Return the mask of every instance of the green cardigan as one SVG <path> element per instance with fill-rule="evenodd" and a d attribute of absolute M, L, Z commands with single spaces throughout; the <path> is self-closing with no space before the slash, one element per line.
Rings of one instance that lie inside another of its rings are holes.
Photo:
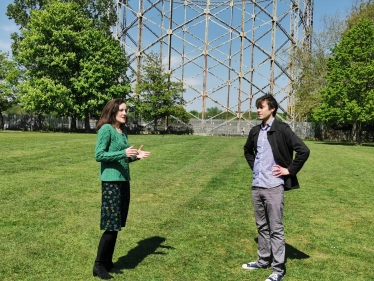
<path fill-rule="evenodd" d="M 135 161 L 136 159 L 126 157 L 126 149 L 131 146 L 128 141 L 126 130 L 122 134 L 118 132 L 113 126 L 109 124 L 105 124 L 99 129 L 98 134 L 95 151 L 95 157 L 96 161 L 101 163 L 100 174 L 100 179 L 103 181 L 130 181 L 130 175 L 129 162 Z"/>

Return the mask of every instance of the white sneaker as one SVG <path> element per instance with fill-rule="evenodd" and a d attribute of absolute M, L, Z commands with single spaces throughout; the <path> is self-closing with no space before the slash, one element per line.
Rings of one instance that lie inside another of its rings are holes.
<path fill-rule="evenodd" d="M 260 269 L 263 267 L 261 267 L 256 263 L 258 262 L 250 262 L 246 264 L 243 264 L 242 267 L 243 269 L 254 270 Z"/>
<path fill-rule="evenodd" d="M 273 273 L 264 281 L 281 281 L 283 279 L 283 275 L 278 274 L 274 273 Z"/>

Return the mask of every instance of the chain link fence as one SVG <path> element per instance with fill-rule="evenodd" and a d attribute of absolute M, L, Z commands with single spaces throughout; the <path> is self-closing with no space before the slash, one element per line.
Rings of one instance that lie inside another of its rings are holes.
<path fill-rule="evenodd" d="M 261 123 L 261 120 L 236 120 L 212 119 L 206 120 L 203 122 L 197 119 L 194 119 L 189 121 L 193 127 L 195 135 L 196 134 L 224 136 L 247 136 L 251 128 Z M 305 139 L 315 139 L 315 131 L 313 128 L 312 123 L 304 122 L 290 122 L 289 124 L 292 129 L 300 138 Z"/>
<path fill-rule="evenodd" d="M 36 131 L 42 130 L 49 131 L 69 131 L 71 127 L 71 118 L 69 117 L 50 116 L 34 115 L 27 115 L 29 114 L 21 115 L 14 115 L 3 115 L 3 122 L 4 120 L 3 129 L 6 130 L 13 130 Z M 85 125 L 84 120 L 76 120 L 76 126 L 77 130 L 85 130 Z M 94 130 L 96 126 L 96 120 L 90 120 L 90 130 Z"/>
<path fill-rule="evenodd" d="M 197 119 L 191 119 L 188 124 L 181 122 L 175 122 L 167 126 L 162 122 L 158 123 L 155 130 L 154 122 L 146 123 L 132 123 L 128 124 L 128 129 L 130 133 L 151 133 L 149 134 L 159 133 L 192 134 L 214 136 L 246 136 L 252 127 L 260 124 L 261 120 L 236 120 L 214 119 L 203 120 Z M 4 115 L 4 130 L 15 130 L 36 131 L 40 130 L 53 131 L 69 131 L 71 126 L 71 117 L 47 116 L 29 115 Z M 289 124 L 293 130 L 300 137 L 304 139 L 313 139 L 315 136 L 311 123 L 303 122 L 293 122 Z M 84 120 L 76 120 L 76 130 L 85 130 Z M 90 122 L 90 130 L 95 130 L 97 120 L 92 119 Z"/>
<path fill-rule="evenodd" d="M 130 134 L 192 134 L 210 136 L 241 136 L 246 137 L 252 127 L 260 124 L 261 120 L 241 120 L 235 119 L 231 120 L 219 119 L 212 119 L 204 120 L 191 118 L 188 125 L 173 118 L 167 126 L 164 120 L 160 121 L 155 127 L 153 122 L 144 123 L 140 121 L 127 124 L 127 129 Z M 3 115 L 4 120 L 3 129 L 8 130 L 41 131 L 70 131 L 71 125 L 71 118 L 67 117 L 32 115 Z M 338 129 L 321 124 L 306 122 L 288 122 L 289 126 L 301 139 L 322 140 L 345 142 L 354 142 L 354 135 L 352 129 Z M 88 131 L 95 132 L 97 119 L 90 119 L 90 129 L 85 131 L 85 124 L 84 120 L 76 120 L 76 129 L 83 132 Z M 363 133 L 363 142 L 374 142 L 374 126 L 368 126 Z"/>

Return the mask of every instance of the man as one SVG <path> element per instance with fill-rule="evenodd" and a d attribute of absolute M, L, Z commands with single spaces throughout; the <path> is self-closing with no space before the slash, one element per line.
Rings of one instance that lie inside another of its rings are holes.
<path fill-rule="evenodd" d="M 259 119 L 263 121 L 261 124 L 254 127 L 250 130 L 248 138 L 244 148 L 244 155 L 250 167 L 253 171 L 252 194 L 252 198 L 256 223 L 258 230 L 258 260 L 241 265 L 245 269 L 254 270 L 263 268 L 272 267 L 272 274 L 264 281 L 278 281 L 282 280 L 286 272 L 285 263 L 285 248 L 284 229 L 282 220 L 284 205 L 284 190 L 289 190 L 299 188 L 298 181 L 296 175 L 309 157 L 310 151 L 300 138 L 296 136 L 289 126 L 285 123 L 276 120 L 275 118 L 278 107 L 277 101 L 270 95 L 265 95 L 256 100 L 256 105 Z M 293 160 L 293 152 L 297 152 Z"/>

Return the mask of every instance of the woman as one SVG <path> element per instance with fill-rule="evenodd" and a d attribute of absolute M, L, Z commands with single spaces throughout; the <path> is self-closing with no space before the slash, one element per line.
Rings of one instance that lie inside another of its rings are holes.
<path fill-rule="evenodd" d="M 97 276 L 101 279 L 109 279 L 113 278 L 108 272 L 119 274 L 123 272 L 115 268 L 112 260 L 118 232 L 125 226 L 130 202 L 130 178 L 129 163 L 141 159 L 149 157 L 150 153 L 142 150 L 142 145 L 138 150 L 129 144 L 124 126 L 127 115 L 127 108 L 124 99 L 114 99 L 107 103 L 103 110 L 97 125 L 98 134 L 95 152 L 96 161 L 101 162 L 100 178 L 102 182 L 102 193 L 101 220 L 100 229 L 105 231 L 104 232 L 99 243 L 97 255 L 93 269 L 93 275 Z"/>

